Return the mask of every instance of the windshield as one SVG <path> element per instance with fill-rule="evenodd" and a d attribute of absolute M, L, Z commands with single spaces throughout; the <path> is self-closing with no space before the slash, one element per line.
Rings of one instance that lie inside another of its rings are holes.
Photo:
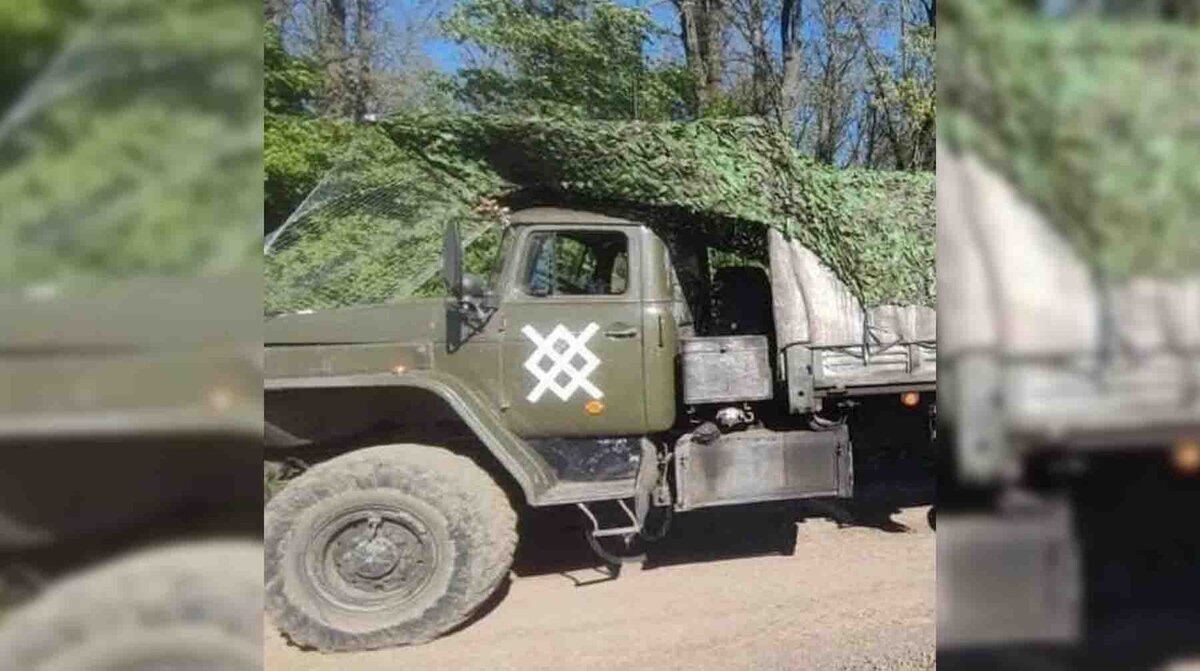
<path fill-rule="evenodd" d="M 502 233 L 502 237 L 495 256 L 489 270 L 487 287 L 492 290 L 498 289 L 498 287 L 505 260 L 513 243 L 514 236 L 510 227 L 505 227 Z"/>

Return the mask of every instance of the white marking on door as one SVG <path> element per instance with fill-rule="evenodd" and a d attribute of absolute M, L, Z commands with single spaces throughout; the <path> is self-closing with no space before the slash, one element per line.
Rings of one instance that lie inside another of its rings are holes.
<path fill-rule="evenodd" d="M 537 402 L 548 389 L 564 401 L 568 400 L 577 389 L 582 389 L 594 399 L 603 398 L 603 393 L 588 379 L 602 361 L 586 347 L 586 343 L 600 327 L 595 323 L 589 323 L 576 337 L 564 325 L 559 324 L 544 337 L 531 325 L 525 325 L 521 332 L 534 343 L 535 349 L 523 366 L 537 378 L 537 383 L 526 397 L 529 402 Z M 583 364 L 577 367 L 573 361 L 577 358 L 583 359 Z M 563 385 L 557 379 L 564 374 L 567 382 Z M 542 367 L 545 360 L 551 364 L 549 368 Z"/>

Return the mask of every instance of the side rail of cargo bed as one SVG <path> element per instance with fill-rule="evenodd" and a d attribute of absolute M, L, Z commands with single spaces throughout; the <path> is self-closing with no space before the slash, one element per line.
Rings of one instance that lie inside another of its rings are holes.
<path fill-rule="evenodd" d="M 1106 357 L 1096 352 L 1051 358 L 982 352 L 954 355 L 945 371 L 949 388 L 960 390 L 948 404 L 945 419 L 954 424 L 956 459 L 963 479 L 979 483 L 996 482 L 1020 472 L 1022 458 L 1043 451 L 1153 450 L 1193 443 L 1200 435 L 1200 351 L 1183 349 L 1168 351 L 1162 348 L 1124 356 Z"/>
<path fill-rule="evenodd" d="M 1002 375 L 998 378 L 1008 433 L 1030 444 L 1052 444 L 1085 448 L 1145 442 L 1165 444 L 1200 435 L 1200 351 L 1144 351 L 1136 358 L 1107 361 L 1097 355 L 1087 355 L 1050 361 L 1011 359 L 1001 363 Z"/>
<path fill-rule="evenodd" d="M 833 394 L 862 395 L 916 391 L 932 391 L 936 389 L 936 341 L 924 341 L 900 341 L 879 345 L 864 344 L 817 346 L 792 345 L 784 350 L 783 355 L 791 411 L 797 413 L 813 411 L 816 399 Z"/>

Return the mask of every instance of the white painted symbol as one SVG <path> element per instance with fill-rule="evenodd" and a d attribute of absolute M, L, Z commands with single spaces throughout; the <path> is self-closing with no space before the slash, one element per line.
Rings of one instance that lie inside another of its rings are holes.
<path fill-rule="evenodd" d="M 586 342 L 595 334 L 599 327 L 596 323 L 589 323 L 576 337 L 560 323 L 544 337 L 530 325 L 525 325 L 521 332 L 535 344 L 535 350 L 523 365 L 538 381 L 527 397 L 528 402 L 537 402 L 546 391 L 550 390 L 565 402 L 580 388 L 595 399 L 603 398 L 603 393 L 589 380 L 589 376 L 600 364 L 599 358 L 586 347 Z M 566 377 L 565 385 L 559 382 L 560 375 Z M 575 365 L 575 359 L 582 359 L 582 365 Z M 544 360 L 551 364 L 549 368 L 544 368 Z"/>

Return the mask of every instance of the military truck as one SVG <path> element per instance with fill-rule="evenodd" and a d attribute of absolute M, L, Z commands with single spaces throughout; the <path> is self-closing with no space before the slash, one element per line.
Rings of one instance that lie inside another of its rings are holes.
<path fill-rule="evenodd" d="M 280 628 L 296 642 L 326 651 L 425 642 L 463 623 L 506 577 L 517 540 L 515 506 L 576 506 L 587 521 L 589 540 L 600 555 L 614 562 L 640 542 L 662 536 L 670 515 L 716 506 L 817 497 L 852 497 L 855 482 L 847 411 L 861 398 L 882 395 L 911 412 L 929 413 L 934 406 L 936 372 L 935 313 L 929 306 L 864 307 L 812 252 L 775 230 L 760 229 L 761 261 L 721 253 L 724 237 L 605 213 L 535 206 L 510 215 L 489 278 L 464 273 L 459 227 L 447 225 L 441 262 L 449 297 L 278 315 L 265 324 L 266 442 L 273 456 L 299 449 L 331 456 L 289 483 L 265 508 L 267 608 Z"/>

